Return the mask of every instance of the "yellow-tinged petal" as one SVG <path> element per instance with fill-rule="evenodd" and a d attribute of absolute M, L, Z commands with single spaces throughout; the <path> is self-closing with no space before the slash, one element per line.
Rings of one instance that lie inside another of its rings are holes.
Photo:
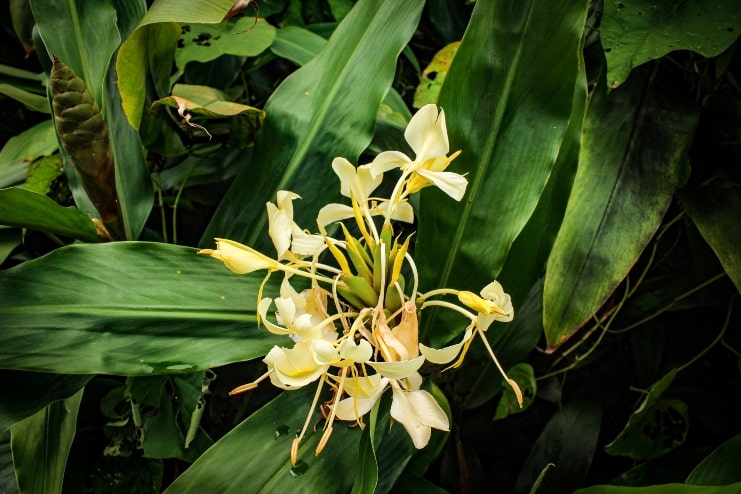
<path fill-rule="evenodd" d="M 412 160 L 404 153 L 397 151 L 385 151 L 378 154 L 374 160 L 368 165 L 372 176 L 375 177 L 381 177 L 386 172 L 396 168 L 405 168 L 412 164 Z"/>
<path fill-rule="evenodd" d="M 473 333 L 471 329 L 467 329 L 462 340 L 458 343 L 439 349 L 428 347 L 420 343 L 419 346 L 420 351 L 427 361 L 437 364 L 446 364 L 452 361 L 457 356 L 458 356 L 466 342 L 471 339 Z"/>
<path fill-rule="evenodd" d="M 390 411 L 391 416 L 397 421 L 403 425 L 417 449 L 424 448 L 429 441 L 431 434 L 431 428 L 445 431 L 449 431 L 449 419 L 441 407 L 429 393 L 423 390 L 409 391 L 403 391 L 394 385 L 393 390 L 393 399 Z"/>
<path fill-rule="evenodd" d="M 449 147 L 444 111 L 438 109 L 435 104 L 428 104 L 419 109 L 411 119 L 405 131 L 405 138 L 416 155 L 415 162 L 423 162 L 435 157 L 447 155 Z"/>
<path fill-rule="evenodd" d="M 374 374 L 370 376 L 360 376 L 346 381 L 345 386 L 345 390 L 351 396 L 339 401 L 335 409 L 337 418 L 347 421 L 357 420 L 369 412 L 383 392 L 389 382 L 389 378 L 383 378 L 378 374 Z"/>
<path fill-rule="evenodd" d="M 270 375 L 271 382 L 277 387 L 284 389 L 293 389 L 304 386 L 316 380 L 328 369 L 328 365 L 318 364 L 314 358 L 314 354 L 311 350 L 307 342 L 299 342 L 291 349 L 274 346 L 263 360 L 267 365 L 269 370 L 274 370 Z"/>
<path fill-rule="evenodd" d="M 461 200 L 465 193 L 468 182 L 464 176 L 453 172 L 446 172 L 442 171 L 436 172 L 423 169 L 418 169 L 416 173 L 436 186 L 449 196 L 457 201 Z M 411 193 L 415 192 L 408 187 L 407 192 Z"/>
<path fill-rule="evenodd" d="M 421 367 L 424 362 L 425 358 L 421 355 L 411 360 L 392 362 L 368 362 L 368 364 L 385 377 L 393 379 L 402 379 L 407 377 L 416 372 Z"/>
<path fill-rule="evenodd" d="M 206 254 L 223 262 L 232 271 L 239 274 L 245 274 L 260 270 L 271 269 L 278 269 L 279 263 L 275 260 L 249 247 L 237 242 L 231 240 L 216 238 L 217 249 L 204 249 L 197 252 L 200 254 Z"/>
<path fill-rule="evenodd" d="M 287 335 L 292 334 L 291 330 L 275 324 L 270 321 L 267 316 L 267 312 L 271 305 L 273 301 L 269 298 L 263 298 L 258 304 L 257 310 L 262 322 L 271 333 L 282 335 Z"/>
<path fill-rule="evenodd" d="M 336 203 L 330 203 L 321 208 L 317 217 L 317 223 L 320 228 L 332 223 L 355 217 L 354 216 L 354 212 L 352 207 Z"/>

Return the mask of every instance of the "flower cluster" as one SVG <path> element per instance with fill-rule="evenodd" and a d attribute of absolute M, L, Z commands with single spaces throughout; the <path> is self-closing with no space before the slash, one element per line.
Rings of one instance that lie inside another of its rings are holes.
<path fill-rule="evenodd" d="M 494 321 L 512 321 L 513 310 L 510 298 L 496 281 L 484 287 L 479 294 L 445 288 L 419 293 L 417 268 L 409 250 L 411 235 L 402 240 L 394 235 L 392 222 L 414 222 L 414 211 L 407 198 L 424 187 L 435 186 L 457 201 L 463 198 L 468 180 L 459 174 L 445 170 L 458 153 L 450 154 L 444 113 L 432 104 L 420 109 L 410 121 L 404 135 L 415 155 L 414 159 L 398 151 L 383 151 L 369 164 L 356 167 L 342 157 L 334 159 L 332 167 L 340 181 L 342 195 L 350 199 L 350 204 L 328 204 L 318 212 L 318 234 L 308 233 L 293 221 L 293 201 L 300 197 L 291 191 L 278 191 L 276 203 L 267 203 L 270 236 L 277 252 L 273 258 L 232 240 L 217 239 L 217 248 L 199 251 L 223 262 L 233 272 L 244 274 L 262 270 L 285 273 L 278 298 L 263 298 L 261 287 L 257 308 L 258 318 L 270 332 L 286 336 L 293 342 L 284 347 L 275 346 L 264 358 L 268 371 L 256 381 L 234 389 L 231 394 L 250 390 L 267 378 L 277 387 L 291 391 L 318 381 L 316 393 L 304 427 L 292 444 L 291 461 L 296 463 L 299 443 L 305 434 L 324 386 L 332 389 L 322 437 L 315 453 L 319 454 L 329 440 L 335 420 L 352 421 L 363 427 L 363 419 L 388 387 L 393 394 L 390 415 L 406 429 L 416 448 L 423 448 L 431 437 L 431 428 L 449 431 L 449 418 L 430 393 L 420 388 L 423 379 L 418 371 L 425 361 L 459 367 L 474 337 L 478 333 L 501 372 L 522 403 L 520 389 L 503 371 L 483 334 Z M 419 343 L 418 326 L 421 312 L 432 305 L 457 311 L 470 321 L 460 342 L 438 350 Z M 388 198 L 373 196 L 385 174 L 399 168 L 401 174 Z M 328 236 L 326 225 L 339 223 L 340 239 Z M 311 281 L 307 289 L 297 290 L 295 280 L 300 277 Z M 444 298 L 457 297 L 458 304 Z"/>

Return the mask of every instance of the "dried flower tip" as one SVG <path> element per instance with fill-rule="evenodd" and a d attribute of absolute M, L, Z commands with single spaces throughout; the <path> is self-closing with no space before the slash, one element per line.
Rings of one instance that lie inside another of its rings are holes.
<path fill-rule="evenodd" d="M 237 387 L 233 389 L 229 392 L 229 396 L 231 396 L 252 390 L 256 388 L 257 388 L 258 384 L 257 382 L 254 382 L 246 384 Z"/>
<path fill-rule="evenodd" d="M 510 385 L 514 392 L 516 396 L 520 408 L 522 408 L 523 404 L 523 395 L 521 390 L 518 384 L 513 379 L 509 378 L 507 378 L 508 384 Z"/>
<path fill-rule="evenodd" d="M 293 440 L 291 447 L 290 454 L 291 464 L 294 465 L 297 463 L 298 455 L 298 451 L 300 440 L 299 436 Z"/>

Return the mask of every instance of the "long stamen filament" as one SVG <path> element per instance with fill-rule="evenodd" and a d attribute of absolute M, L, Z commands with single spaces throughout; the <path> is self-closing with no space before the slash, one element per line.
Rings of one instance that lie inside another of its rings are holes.
<path fill-rule="evenodd" d="M 233 389 L 229 392 L 229 396 L 231 396 L 257 388 L 258 384 L 265 379 L 270 376 L 274 369 L 271 369 L 253 382 L 247 384 L 241 385 Z"/>
<path fill-rule="evenodd" d="M 315 451 L 315 455 L 319 455 L 328 441 L 332 433 L 333 429 L 332 425 L 336 415 L 336 410 L 343 391 L 344 381 L 347 374 L 347 367 L 343 367 L 341 372 L 340 379 L 330 414 L 325 426 L 325 430 Z"/>
<path fill-rule="evenodd" d="M 447 308 L 457 312 L 472 320 L 476 320 L 477 316 L 473 314 L 467 310 L 461 307 L 449 302 L 440 300 L 432 300 L 423 303 L 420 310 L 424 309 L 430 306 L 439 306 Z"/>
<path fill-rule="evenodd" d="M 291 451 L 291 464 L 296 465 L 298 454 L 298 447 L 301 440 L 304 436 L 308 428 L 315 409 L 318 403 L 319 398 L 325 379 L 324 373 L 321 377 L 304 425 L 298 437 L 295 438 L 292 444 Z"/>
<path fill-rule="evenodd" d="M 480 331 L 476 331 L 479 335 L 483 341 L 485 346 L 502 376 L 512 388 L 515 393 L 518 403 L 522 408 L 523 402 L 523 395 L 520 389 L 518 384 L 513 380 L 509 378 L 496 357 L 484 333 Z"/>

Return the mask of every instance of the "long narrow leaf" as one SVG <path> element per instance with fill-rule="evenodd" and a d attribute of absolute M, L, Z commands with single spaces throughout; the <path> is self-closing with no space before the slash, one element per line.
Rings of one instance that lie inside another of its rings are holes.
<path fill-rule="evenodd" d="M 320 205 L 339 198 L 339 187 L 330 166 L 334 157 L 343 156 L 353 162 L 370 142 L 379 106 L 393 79 L 398 55 L 409 40 L 416 27 L 424 1 L 418 0 L 399 1 L 394 0 L 360 0 L 336 29 L 326 46 L 319 55 L 284 81 L 271 97 L 265 108 L 267 115 L 263 129 L 256 136 L 255 150 L 249 167 L 244 167 L 230 188 L 202 239 L 202 244 L 210 245 L 213 237 L 227 237 L 254 246 L 259 238 L 266 238 L 264 205 L 279 189 L 289 189 L 305 197 L 301 204 L 296 206 L 295 219 L 299 225 L 313 228 Z"/>
<path fill-rule="evenodd" d="M 557 348 L 596 312 L 629 271 L 658 227 L 678 184 L 686 173 L 686 151 L 697 120 L 697 111 L 690 105 L 682 105 L 662 92 L 655 75 L 635 73 L 624 87 L 607 94 L 603 85 L 597 89 L 587 114 L 578 170 L 563 222 L 548 261 L 544 293 L 544 326 L 549 349 Z"/>
<path fill-rule="evenodd" d="M 73 396 L 53 403 L 27 419 L 14 426 L 11 430 L 11 445 L 15 470 L 20 492 L 25 493 L 41 493 L 50 494 L 61 493 L 67 457 L 75 435 L 77 415 L 83 393 L 82 389 Z"/>
<path fill-rule="evenodd" d="M 560 151 L 571 117 L 577 79 L 581 70 L 581 38 L 588 2 L 530 2 L 477 2 L 468 28 L 447 75 L 438 103 L 445 110 L 452 151 L 460 149 L 463 154 L 450 166 L 458 172 L 468 172 L 469 186 L 463 199 L 458 205 L 431 188 L 422 192 L 417 257 L 423 289 L 446 286 L 477 291 L 497 276 L 513 242 L 533 212 Z M 431 341 L 442 343 L 454 336 L 448 332 L 437 330 Z M 428 333 L 436 317 L 429 317 L 423 329 Z M 443 200 L 447 206 L 438 207 Z"/>
<path fill-rule="evenodd" d="M 216 260 L 197 255 L 194 249 L 161 244 L 120 242 L 109 244 L 72 245 L 0 274 L 0 368 L 43 371 L 54 373 L 140 375 L 195 371 L 261 356 L 282 339 L 256 327 L 255 309 L 257 292 L 262 276 L 235 276 Z"/>

